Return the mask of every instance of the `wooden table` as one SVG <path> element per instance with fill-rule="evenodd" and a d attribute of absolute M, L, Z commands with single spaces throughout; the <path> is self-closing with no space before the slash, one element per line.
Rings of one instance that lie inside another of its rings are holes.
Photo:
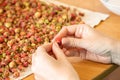
<path fill-rule="evenodd" d="M 96 11 L 110 14 L 110 17 L 106 20 L 103 22 L 102 22 L 97 26 L 95 28 L 102 33 L 115 39 L 116 39 L 120 40 L 120 16 L 118 16 L 112 13 L 101 4 L 99 0 L 58 0 L 67 4 L 70 4 L 75 6 L 84 8 L 89 9 L 93 11 Z M 74 67 L 78 73 L 81 79 L 82 80 L 90 80 L 94 79 L 94 78 L 102 73 L 106 70 L 110 68 L 110 67 L 114 65 L 111 64 L 107 65 L 108 64 L 94 63 L 96 62 L 86 61 L 80 61 L 82 62 L 72 63 Z M 33 75 L 31 75 L 26 78 L 22 80 L 34 80 L 34 79 Z"/>

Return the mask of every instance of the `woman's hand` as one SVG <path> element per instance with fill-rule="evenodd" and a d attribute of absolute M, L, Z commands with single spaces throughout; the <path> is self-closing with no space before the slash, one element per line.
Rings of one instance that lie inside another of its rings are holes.
<path fill-rule="evenodd" d="M 90 60 L 104 63 L 111 63 L 111 55 L 112 45 L 114 42 L 112 39 L 105 36 L 104 36 L 98 32 L 94 30 L 94 29 L 87 25 L 83 24 L 79 25 L 74 25 L 65 27 L 64 26 L 61 30 L 55 37 L 53 40 L 53 42 L 59 40 L 61 40 L 62 44 L 64 47 L 69 49 L 69 50 L 67 50 L 65 54 L 68 56 L 70 55 L 72 56 L 76 56 L 76 55 L 81 57 L 81 58 Z M 78 48 L 76 49 L 70 49 L 68 48 Z"/>
<path fill-rule="evenodd" d="M 66 57 L 63 52 L 59 47 L 57 43 L 56 42 L 52 44 L 46 44 L 39 47 L 37 49 L 33 55 L 32 58 L 32 70 L 35 75 L 35 79 L 38 80 L 79 80 L 79 78 L 76 72 L 72 66 L 68 61 L 66 58 Z M 52 52 L 55 57 L 55 58 L 49 55 L 51 54 L 48 53 L 51 53 L 52 50 Z"/>

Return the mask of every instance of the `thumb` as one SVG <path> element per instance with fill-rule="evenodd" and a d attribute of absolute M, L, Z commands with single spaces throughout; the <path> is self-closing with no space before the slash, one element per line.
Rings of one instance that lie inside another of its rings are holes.
<path fill-rule="evenodd" d="M 85 48 L 86 49 L 90 46 L 88 42 L 90 42 L 85 39 L 81 39 L 70 37 L 65 37 L 67 38 L 62 38 L 62 45 L 66 47 L 72 47 L 81 48 Z"/>
<path fill-rule="evenodd" d="M 54 42 L 52 48 L 53 52 L 58 60 L 62 60 L 63 59 L 64 60 L 66 58 L 64 53 L 63 52 L 61 48 L 60 50 L 60 48 L 56 42 Z"/>

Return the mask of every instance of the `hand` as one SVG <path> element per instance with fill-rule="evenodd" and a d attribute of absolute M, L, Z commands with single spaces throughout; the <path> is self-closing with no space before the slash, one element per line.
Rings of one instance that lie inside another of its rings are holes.
<path fill-rule="evenodd" d="M 79 80 L 79 78 L 76 72 L 72 66 L 68 61 L 65 56 L 63 52 L 59 47 L 57 43 L 56 42 L 52 44 L 46 44 L 39 47 L 37 49 L 33 55 L 32 58 L 32 70 L 35 75 L 35 79 L 38 80 Z M 55 56 L 55 58 L 50 56 L 49 53 L 52 51 Z"/>
<path fill-rule="evenodd" d="M 87 25 L 83 24 L 79 25 L 74 25 L 65 27 L 64 26 L 61 30 L 55 37 L 53 40 L 53 42 L 58 40 L 57 39 L 61 40 L 63 46 L 69 48 L 77 48 L 77 50 L 68 50 L 66 54 L 67 55 L 74 55 L 74 57 L 77 53 L 77 56 L 81 56 L 84 59 L 86 59 L 99 62 L 106 63 L 111 63 L 111 52 L 113 41 L 112 39 L 105 36 L 94 30 L 94 29 Z"/>

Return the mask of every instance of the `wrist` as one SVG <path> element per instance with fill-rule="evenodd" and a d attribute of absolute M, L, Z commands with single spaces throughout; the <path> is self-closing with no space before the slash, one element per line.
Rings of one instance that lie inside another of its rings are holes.
<path fill-rule="evenodd" d="M 111 51 L 111 55 L 112 63 L 114 63 L 120 65 L 120 41 L 114 40 L 113 40 L 111 44 L 112 48 Z"/>

